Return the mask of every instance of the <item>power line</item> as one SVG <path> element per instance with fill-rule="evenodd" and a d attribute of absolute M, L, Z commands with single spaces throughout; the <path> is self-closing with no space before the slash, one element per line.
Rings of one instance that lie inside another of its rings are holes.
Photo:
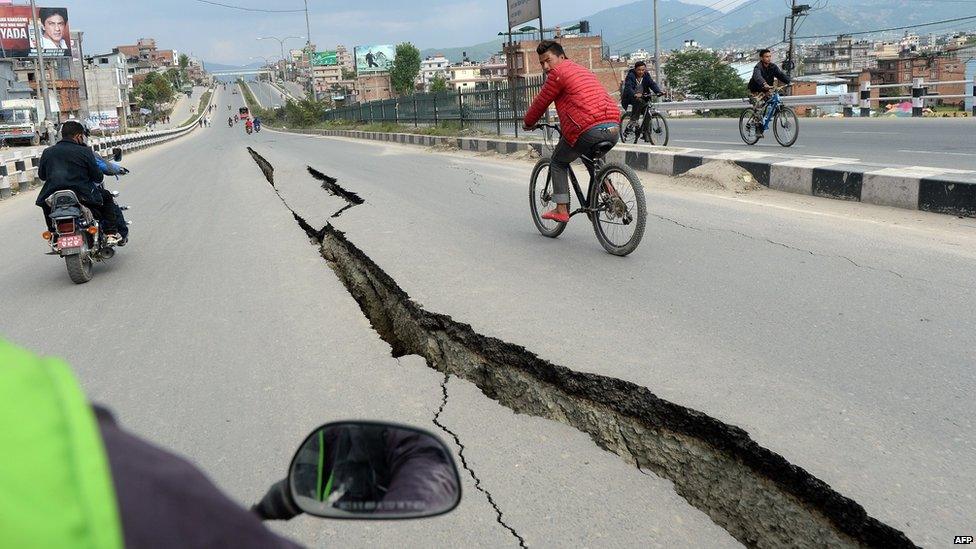
<path fill-rule="evenodd" d="M 729 16 L 741 10 L 758 2 L 758 0 L 751 0 L 743 4 L 739 7 L 723 15 L 704 24 L 694 28 L 664 37 L 666 39 L 685 35 L 696 30 L 703 28 L 712 24 L 719 20 Z"/>
<path fill-rule="evenodd" d="M 238 10 L 251 12 L 274 13 L 289 13 L 304 12 L 304 9 L 282 10 L 267 9 L 251 8 L 226 4 L 221 3 L 208 0 L 195 0 L 198 2 Z"/>
<path fill-rule="evenodd" d="M 928 26 L 961 21 L 976 19 L 976 15 L 958 18 L 937 21 L 926 23 L 879 29 L 866 31 L 850 32 L 842 32 L 838 34 L 846 35 L 857 35 L 872 34 L 897 30 L 901 30 Z M 838 33 L 829 35 L 815 35 L 796 37 L 798 39 L 829 38 L 837 37 Z"/>
<path fill-rule="evenodd" d="M 662 25 L 659 31 L 659 35 L 681 27 L 690 24 L 692 19 L 701 19 L 715 14 L 708 13 L 695 17 L 695 15 L 709 9 L 717 12 L 716 6 L 739 0 L 719 0 L 711 4 L 703 7 L 687 15 L 674 20 Z M 649 29 L 649 30 L 638 32 L 628 37 L 624 37 L 612 44 L 616 48 L 631 46 L 635 45 L 646 39 L 651 38 L 654 34 L 654 28 Z"/>

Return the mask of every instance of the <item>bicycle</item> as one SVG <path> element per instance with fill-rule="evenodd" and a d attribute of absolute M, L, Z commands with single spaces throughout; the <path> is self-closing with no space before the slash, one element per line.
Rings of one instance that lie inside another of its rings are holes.
<path fill-rule="evenodd" d="M 654 107 L 652 102 L 648 102 L 643 111 L 638 117 L 638 121 L 632 134 L 628 129 L 630 113 L 626 111 L 621 115 L 620 130 L 621 142 L 626 143 L 629 138 L 633 137 L 633 143 L 637 143 L 640 137 L 652 145 L 667 146 L 669 139 L 669 129 L 666 118 Z"/>
<path fill-rule="evenodd" d="M 740 136 L 747 145 L 754 145 L 769 128 L 771 121 L 776 140 L 782 147 L 790 147 L 797 141 L 799 128 L 798 119 L 792 108 L 783 104 L 779 93 L 784 87 L 773 87 L 771 97 L 763 103 L 746 109 L 740 114 L 739 123 Z M 761 126 L 762 131 L 756 131 Z"/>
<path fill-rule="evenodd" d="M 615 162 L 606 162 L 604 157 L 614 146 L 613 142 L 605 141 L 596 144 L 581 158 L 591 177 L 585 196 L 573 171 L 569 169 L 569 177 L 578 200 L 581 206 L 570 213 L 570 217 L 584 212 L 591 220 L 598 240 L 608 253 L 619 256 L 626 256 L 634 251 L 642 239 L 646 223 L 646 203 L 642 185 L 638 176 L 629 166 Z M 550 170 L 551 158 L 543 157 L 538 161 L 533 169 L 530 181 L 530 206 L 534 224 L 543 236 L 556 239 L 565 229 L 566 223 L 541 218 L 541 214 L 556 204 L 552 200 L 552 179 Z M 562 132 L 557 124 L 538 124 L 533 129 L 551 129 L 561 136 Z M 546 131 L 546 146 L 551 150 L 552 146 Z M 623 232 L 629 228 L 629 235 L 618 236 L 618 231 Z M 540 180 L 544 172 L 544 183 Z"/>

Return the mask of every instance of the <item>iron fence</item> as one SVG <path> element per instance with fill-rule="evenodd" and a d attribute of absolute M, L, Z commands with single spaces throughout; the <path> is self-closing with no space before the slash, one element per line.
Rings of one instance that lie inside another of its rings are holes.
<path fill-rule="evenodd" d="M 384 100 L 364 102 L 327 111 L 325 119 L 329 121 L 350 121 L 360 123 L 383 122 L 417 126 L 455 123 L 462 129 L 466 127 L 483 129 L 490 128 L 500 135 L 512 132 L 517 135 L 526 111 L 531 102 L 540 91 L 544 81 L 541 76 L 521 78 L 511 85 L 504 82 L 486 88 L 466 91 L 424 93 Z"/>

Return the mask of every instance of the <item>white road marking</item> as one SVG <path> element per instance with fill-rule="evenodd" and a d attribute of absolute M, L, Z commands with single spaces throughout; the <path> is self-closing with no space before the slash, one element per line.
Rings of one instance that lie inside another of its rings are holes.
<path fill-rule="evenodd" d="M 936 154 L 947 155 L 970 156 L 976 156 L 976 152 L 970 153 L 947 152 L 939 151 L 930 151 L 908 150 L 898 150 L 898 152 L 912 153 L 923 154 Z"/>

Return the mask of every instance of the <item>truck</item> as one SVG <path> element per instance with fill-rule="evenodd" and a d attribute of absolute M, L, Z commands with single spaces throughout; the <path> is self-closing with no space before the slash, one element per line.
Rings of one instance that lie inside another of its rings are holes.
<path fill-rule="evenodd" d="M 35 145 L 48 141 L 49 133 L 53 130 L 52 126 L 46 119 L 43 104 L 40 100 L 32 99 L 12 99 L 10 100 L 0 101 L 0 142 L 4 145 L 15 142 L 20 144 Z"/>

